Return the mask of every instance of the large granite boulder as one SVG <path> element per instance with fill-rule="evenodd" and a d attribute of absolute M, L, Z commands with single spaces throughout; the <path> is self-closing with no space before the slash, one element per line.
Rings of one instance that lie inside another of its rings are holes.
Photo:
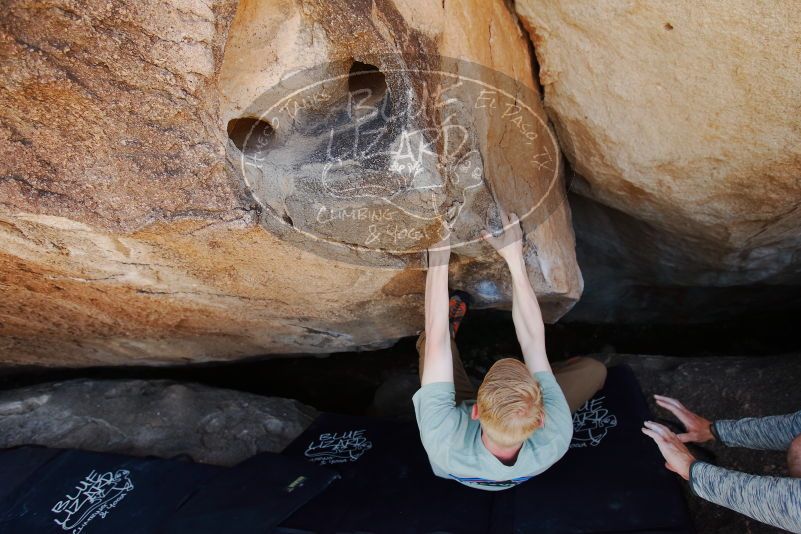
<path fill-rule="evenodd" d="M 57 448 L 69 448 L 143 456 L 172 457 L 185 454 L 198 462 L 230 466 L 260 452 L 280 452 L 309 426 L 317 414 L 316 410 L 291 399 L 267 397 L 229 390 L 163 380 L 95 380 L 83 379 L 45 384 L 0 392 L 0 448 L 34 444 Z"/>
<path fill-rule="evenodd" d="M 0 25 L 4 85 L 0 93 L 0 335 L 0 360 L 9 364 L 80 365 L 222 360 L 267 353 L 327 352 L 387 345 L 422 328 L 424 279 L 422 250 L 446 223 L 452 226 L 458 247 L 452 271 L 453 284 L 476 293 L 479 306 L 510 307 L 510 287 L 502 263 L 475 238 L 483 225 L 497 225 L 497 205 L 526 216 L 528 268 L 550 322 L 562 316 L 579 298 L 583 283 L 576 262 L 559 150 L 542 112 L 526 34 L 502 0 L 441 3 L 411 0 L 351 1 L 249 0 L 81 2 L 59 0 L 45 4 L 23 0 L 7 4 Z M 280 99 L 314 78 L 329 98 L 290 101 Z M 430 97 L 448 79 L 454 98 Z M 280 117 L 268 113 L 275 103 L 291 103 Z M 382 240 L 365 243 L 376 232 Z"/>
<path fill-rule="evenodd" d="M 700 3 L 687 0 L 668 2 L 586 2 L 579 0 L 518 0 L 514 6 L 533 39 L 546 108 L 554 122 L 561 146 L 577 175 L 571 189 L 599 204 L 574 203 L 574 210 L 588 209 L 583 239 L 589 246 L 582 265 L 587 275 L 587 294 L 595 292 L 599 305 L 585 308 L 582 320 L 602 320 L 608 311 L 614 319 L 638 318 L 639 305 L 664 300 L 639 293 L 625 309 L 621 302 L 648 285 L 678 301 L 684 296 L 703 304 L 681 288 L 728 287 L 762 284 L 778 287 L 763 299 L 752 297 L 751 305 L 769 308 L 783 290 L 779 286 L 801 284 L 801 208 L 801 62 L 801 10 L 791 2 L 755 2 Z M 736 300 L 724 291 L 709 292 L 705 303 L 721 313 Z M 675 320 L 676 309 L 666 307 L 660 320 Z M 605 298 L 598 293 L 607 289 L 620 286 Z"/>

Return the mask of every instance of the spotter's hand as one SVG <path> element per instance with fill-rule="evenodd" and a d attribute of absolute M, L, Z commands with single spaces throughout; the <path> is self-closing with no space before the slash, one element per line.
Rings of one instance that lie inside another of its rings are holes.
<path fill-rule="evenodd" d="M 684 443 L 691 442 L 703 442 L 715 439 L 711 429 L 712 424 L 710 420 L 702 417 L 687 409 L 681 402 L 676 399 L 659 395 L 653 395 L 657 405 L 671 412 L 686 428 L 686 432 L 678 435 L 678 439 Z"/>
<path fill-rule="evenodd" d="M 645 421 L 642 432 L 654 440 L 666 461 L 666 468 L 682 476 L 685 480 L 689 480 L 689 476 L 690 468 L 695 459 L 689 451 L 684 443 L 669 429 L 665 426 L 651 421 Z"/>

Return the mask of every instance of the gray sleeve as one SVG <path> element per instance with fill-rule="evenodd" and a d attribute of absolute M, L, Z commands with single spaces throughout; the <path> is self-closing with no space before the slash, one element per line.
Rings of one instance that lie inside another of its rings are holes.
<path fill-rule="evenodd" d="M 697 461 L 690 466 L 690 486 L 694 494 L 704 499 L 748 516 L 758 521 L 796 533 L 801 533 L 801 478 L 785 478 L 766 476 L 757 476 L 726 469 L 705 462 Z"/>
<path fill-rule="evenodd" d="M 755 418 L 748 418 L 737 420 L 720 420 L 713 422 L 712 431 L 719 440 L 726 446 L 741 447 L 764 450 L 774 450 L 783 451 L 788 449 L 793 439 L 801 433 L 801 410 L 792 414 Z"/>

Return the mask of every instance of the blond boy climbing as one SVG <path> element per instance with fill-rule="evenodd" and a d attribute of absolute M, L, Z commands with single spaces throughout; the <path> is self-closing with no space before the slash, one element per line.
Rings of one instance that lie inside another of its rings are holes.
<path fill-rule="evenodd" d="M 576 411 L 603 386 L 607 370 L 600 362 L 587 358 L 574 358 L 552 372 L 545 350 L 544 327 L 537 299 L 527 276 L 522 251 L 522 232 L 517 216 L 501 213 L 504 231 L 497 236 L 485 232 L 481 235 L 505 259 L 511 274 L 513 286 L 513 320 L 525 363 L 513 358 L 502 358 L 492 366 L 476 392 L 465 371 L 451 334 L 449 308 L 460 303 L 449 302 L 448 277 L 450 246 L 447 240 L 429 249 L 425 304 L 425 331 L 418 341 L 421 387 L 412 398 L 422 441 L 435 474 L 478 489 L 500 490 L 512 487 L 546 470 L 566 453 L 572 436 L 572 412 Z"/>

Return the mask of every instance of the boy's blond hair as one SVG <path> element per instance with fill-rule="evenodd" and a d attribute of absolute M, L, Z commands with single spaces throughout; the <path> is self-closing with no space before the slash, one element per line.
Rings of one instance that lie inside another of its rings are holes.
<path fill-rule="evenodd" d="M 539 425 L 544 415 L 541 385 L 531 374 L 523 362 L 513 358 L 504 358 L 496 362 L 487 373 L 477 393 L 478 416 L 483 430 L 496 444 L 503 446 L 513 446 L 521 443 L 527 439 Z"/>

